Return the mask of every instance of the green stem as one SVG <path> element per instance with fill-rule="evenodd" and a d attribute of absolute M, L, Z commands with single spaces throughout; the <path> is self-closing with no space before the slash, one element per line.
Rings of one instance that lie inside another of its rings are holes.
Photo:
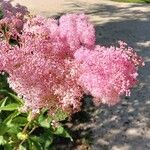
<path fill-rule="evenodd" d="M 22 131 L 22 133 L 26 133 L 29 126 L 32 121 L 29 121 L 25 126 Z M 26 139 L 22 140 L 16 147 L 16 148 L 13 149 L 15 150 L 19 150 L 19 146 L 23 144 Z"/>
<path fill-rule="evenodd" d="M 36 119 L 34 117 L 29 121 L 28 122 L 25 126 L 22 131 L 22 133 L 27 133 L 27 130 L 29 126 L 33 119 Z M 22 140 L 16 147 L 16 148 L 13 149 L 15 150 L 19 150 L 19 146 L 23 144 L 26 140 L 26 139 Z M 35 126 L 30 130 L 32 131 L 28 132 L 28 137 L 35 129 L 39 126 Z M 31 113 L 30 115 L 32 115 Z"/>
<path fill-rule="evenodd" d="M 26 131 L 29 126 L 31 122 L 31 121 L 27 123 L 24 128 L 22 132 L 22 133 L 26 133 Z"/>

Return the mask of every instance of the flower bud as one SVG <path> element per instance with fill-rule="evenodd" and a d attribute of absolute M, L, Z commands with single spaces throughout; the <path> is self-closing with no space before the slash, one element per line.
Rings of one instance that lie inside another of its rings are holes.
<path fill-rule="evenodd" d="M 17 134 L 18 139 L 22 140 L 26 140 L 28 138 L 28 134 L 20 132 Z"/>

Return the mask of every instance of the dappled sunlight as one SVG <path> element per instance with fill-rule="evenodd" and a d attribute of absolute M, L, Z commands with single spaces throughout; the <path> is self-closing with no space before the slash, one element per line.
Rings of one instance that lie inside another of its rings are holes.
<path fill-rule="evenodd" d="M 138 128 L 130 128 L 128 129 L 127 129 L 125 134 L 128 136 L 132 137 L 136 137 L 141 136 L 141 134 L 144 132 L 140 130 L 142 129 Z"/>
<path fill-rule="evenodd" d="M 118 146 L 114 146 L 113 145 L 112 150 L 132 150 L 132 147 L 128 144 L 123 144 L 125 145 Z"/>

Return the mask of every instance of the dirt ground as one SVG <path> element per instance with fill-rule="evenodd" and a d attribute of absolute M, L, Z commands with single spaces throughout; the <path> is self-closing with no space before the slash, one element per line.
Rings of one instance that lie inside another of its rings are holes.
<path fill-rule="evenodd" d="M 127 42 L 130 46 L 134 47 L 137 52 L 144 58 L 145 62 L 145 66 L 140 71 L 139 82 L 138 86 L 133 89 L 131 97 L 127 98 L 123 98 L 121 103 L 114 107 L 102 106 L 98 108 L 93 108 L 90 104 L 89 100 L 86 101 L 86 107 L 85 105 L 86 112 L 79 113 L 75 119 L 74 117 L 74 126 L 70 123 L 67 124 L 71 129 L 74 133 L 74 137 L 81 137 L 81 139 L 76 141 L 77 142 L 76 146 L 65 145 L 57 149 L 66 150 L 89 150 L 150 150 L 150 4 L 136 4 L 119 3 L 106 0 L 15 0 L 11 2 L 14 4 L 19 3 L 28 7 L 30 11 L 34 14 L 41 14 L 47 16 L 59 16 L 64 13 L 69 12 L 77 12 L 81 11 L 86 13 L 90 18 L 95 25 L 96 30 L 97 42 L 102 45 L 108 45 L 115 44 L 118 40 L 122 40 Z M 85 99 L 89 99 L 88 97 Z"/>

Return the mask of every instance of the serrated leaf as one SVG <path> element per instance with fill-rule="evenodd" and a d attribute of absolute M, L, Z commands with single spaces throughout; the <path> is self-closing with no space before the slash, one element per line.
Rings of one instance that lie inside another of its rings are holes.
<path fill-rule="evenodd" d="M 63 110 L 59 109 L 58 109 L 53 117 L 53 119 L 57 121 L 62 121 L 64 120 L 68 117 L 67 112 L 66 114 Z"/>
<path fill-rule="evenodd" d="M 21 105 L 14 103 L 12 103 L 5 106 L 1 107 L 0 106 L 0 111 L 3 111 L 1 110 L 6 111 L 12 111 L 17 110 L 20 106 Z"/>

